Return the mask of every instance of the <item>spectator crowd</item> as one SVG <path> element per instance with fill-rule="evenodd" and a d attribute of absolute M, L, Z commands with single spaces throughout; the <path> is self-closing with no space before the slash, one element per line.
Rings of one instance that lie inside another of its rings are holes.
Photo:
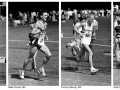
<path fill-rule="evenodd" d="M 70 9 L 69 7 L 68 10 L 61 10 L 61 14 L 62 22 L 65 22 L 65 20 L 69 20 L 73 18 L 80 18 L 82 16 L 87 16 L 85 17 L 89 16 L 90 13 L 94 13 L 94 14 L 96 18 L 99 17 L 109 17 L 111 14 L 111 10 L 108 9 L 104 10 L 106 9 L 94 10 L 88 10 L 90 9 L 83 10 L 79 10 L 75 9 L 71 10 Z"/>
<path fill-rule="evenodd" d="M 10 11 L 9 16 L 9 25 L 11 26 L 15 26 L 16 27 L 18 25 L 25 25 L 25 26 L 29 24 L 35 23 L 36 21 L 40 19 L 40 14 L 39 16 L 40 11 L 43 11 L 41 10 L 37 11 L 39 12 L 34 11 L 28 12 L 24 12 L 18 11 L 18 16 L 17 17 L 12 13 Z M 46 13 L 48 13 L 48 20 L 46 21 L 50 21 L 55 22 L 59 20 L 59 12 L 54 10 L 51 11 Z"/>

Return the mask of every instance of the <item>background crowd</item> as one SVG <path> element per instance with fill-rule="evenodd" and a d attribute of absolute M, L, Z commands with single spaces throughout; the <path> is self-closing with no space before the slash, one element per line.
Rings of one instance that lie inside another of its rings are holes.
<path fill-rule="evenodd" d="M 9 21 L 11 26 L 14 25 L 16 19 L 16 22 L 17 20 L 19 24 L 24 25 L 35 23 L 39 18 L 40 20 L 40 15 L 39 14 L 42 10 L 41 9 L 38 11 L 34 11 L 28 12 L 30 11 L 24 12 L 18 11 L 18 13 L 19 14 L 15 15 L 10 12 L 9 15 Z M 59 17 L 59 12 L 54 10 L 46 13 L 48 13 L 48 20 L 46 21 L 50 21 L 54 22 L 58 21 Z"/>
<path fill-rule="evenodd" d="M 95 9 L 90 10 L 92 9 L 81 10 L 77 10 L 77 9 L 70 10 L 70 8 L 67 9 L 69 10 L 61 10 L 61 17 L 63 22 L 65 22 L 65 20 L 69 20 L 75 17 L 78 18 L 80 18 L 82 16 L 87 16 L 85 17 L 89 16 L 90 13 L 94 13 L 94 14 L 96 18 L 99 17 L 109 17 L 111 14 L 111 10 L 107 9 L 93 10 Z"/>

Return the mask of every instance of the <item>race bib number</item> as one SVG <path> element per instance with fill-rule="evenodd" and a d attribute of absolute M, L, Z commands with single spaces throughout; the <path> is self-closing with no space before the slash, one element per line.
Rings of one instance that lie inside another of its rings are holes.
<path fill-rule="evenodd" d="M 44 36 L 41 36 L 38 41 L 39 46 L 40 45 L 43 45 L 44 43 Z"/>
<path fill-rule="evenodd" d="M 89 37 L 87 38 L 91 37 L 91 34 L 90 33 L 86 33 L 85 36 L 85 37 Z"/>
<path fill-rule="evenodd" d="M 86 34 L 85 37 L 90 37 L 91 35 L 90 34 Z"/>
<path fill-rule="evenodd" d="M 43 38 L 41 38 L 40 43 L 43 43 Z"/>

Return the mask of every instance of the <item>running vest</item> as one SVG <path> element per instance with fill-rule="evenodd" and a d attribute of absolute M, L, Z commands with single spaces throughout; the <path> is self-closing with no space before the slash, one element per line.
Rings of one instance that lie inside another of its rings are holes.
<path fill-rule="evenodd" d="M 41 32 L 44 32 L 45 31 L 47 27 L 47 23 L 45 22 L 44 24 L 41 20 L 39 21 L 38 21 L 37 25 L 39 26 L 37 26 L 39 30 L 40 28 Z"/>
<path fill-rule="evenodd" d="M 85 36 L 85 37 L 90 38 L 91 38 L 93 30 L 93 23 L 89 26 L 86 20 L 84 28 Z"/>

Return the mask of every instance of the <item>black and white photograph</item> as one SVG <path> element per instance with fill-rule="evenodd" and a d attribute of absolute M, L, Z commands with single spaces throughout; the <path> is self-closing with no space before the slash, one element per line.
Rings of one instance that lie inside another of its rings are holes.
<path fill-rule="evenodd" d="M 116 86 L 120 86 L 119 79 L 120 81 L 120 75 L 119 77 L 120 71 L 119 73 L 120 69 L 120 2 L 113 2 L 113 85 Z"/>
<path fill-rule="evenodd" d="M 59 86 L 59 2 L 8 2 L 8 29 L 8 59 L 9 57 L 8 66 L 8 86 L 55 86 Z"/>
<path fill-rule="evenodd" d="M 6 2 L 0 2 L 0 86 L 6 86 Z"/>
<path fill-rule="evenodd" d="M 61 2 L 61 87 L 63 88 L 66 86 L 111 86 L 111 2 Z"/>

